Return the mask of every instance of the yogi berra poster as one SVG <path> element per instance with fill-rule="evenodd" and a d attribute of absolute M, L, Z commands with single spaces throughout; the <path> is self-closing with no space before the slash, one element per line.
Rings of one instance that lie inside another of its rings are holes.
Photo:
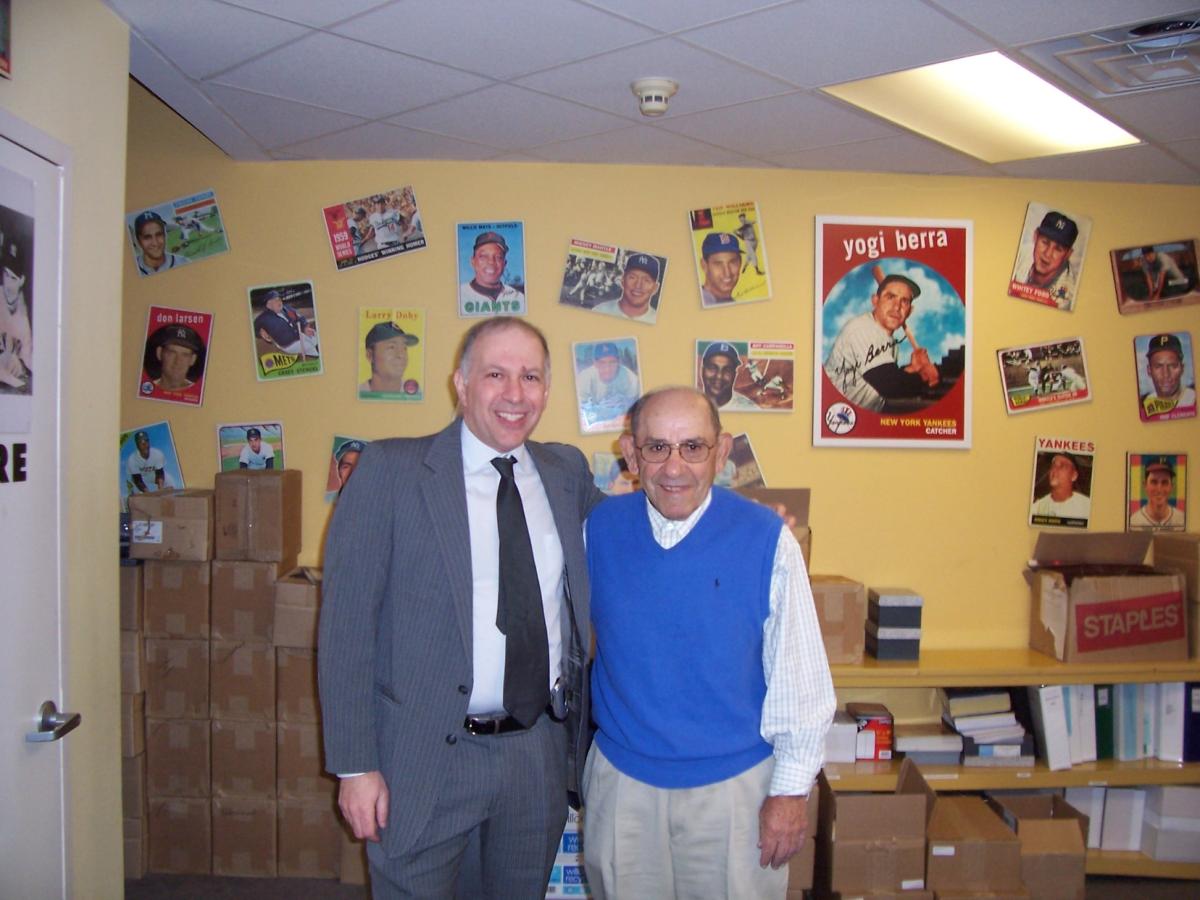
<path fill-rule="evenodd" d="M 846 446 L 970 448 L 971 442 L 971 336 L 972 222 L 963 220 L 920 220 L 818 216 L 816 222 L 816 264 L 814 350 L 814 446 Z"/>

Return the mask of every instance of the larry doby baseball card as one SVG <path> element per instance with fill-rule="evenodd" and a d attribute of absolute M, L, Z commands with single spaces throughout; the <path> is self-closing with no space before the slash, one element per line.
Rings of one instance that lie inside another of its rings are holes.
<path fill-rule="evenodd" d="M 519 221 L 459 223 L 457 227 L 457 277 L 458 316 L 468 318 L 508 315 L 522 316 L 527 313 L 523 223 Z"/>
<path fill-rule="evenodd" d="M 336 267 L 342 270 L 426 247 L 426 238 L 413 186 L 405 186 L 331 205 L 323 209 L 323 219 Z"/>
<path fill-rule="evenodd" d="M 771 286 L 761 214 L 757 202 L 748 201 L 694 209 L 689 212 L 689 227 L 702 308 L 720 308 L 740 303 L 767 300 L 771 298 Z"/>
<path fill-rule="evenodd" d="M 148 311 L 142 368 L 137 395 L 142 398 L 198 406 L 202 403 L 206 368 L 213 326 L 213 315 L 206 312 L 151 306 Z"/>
<path fill-rule="evenodd" d="M 358 396 L 360 400 L 410 403 L 423 401 L 425 316 L 424 309 L 398 308 L 365 308 L 359 310 L 358 347 Z"/>
<path fill-rule="evenodd" d="M 561 304 L 644 324 L 656 323 L 667 266 L 667 257 L 644 251 L 572 238 L 569 246 L 559 299 Z"/>
<path fill-rule="evenodd" d="M 119 480 L 122 511 L 128 511 L 128 498 L 134 494 L 186 488 L 169 422 L 161 421 L 121 432 L 119 439 Z"/>
<path fill-rule="evenodd" d="M 1185 531 L 1187 524 L 1187 482 L 1188 454 L 1178 452 L 1164 453 L 1129 452 L 1127 456 L 1126 477 L 1126 510 L 1128 531 Z"/>
<path fill-rule="evenodd" d="M 196 261 L 227 252 L 229 245 L 222 216 L 213 191 L 207 191 L 127 212 L 126 223 L 136 269 L 141 277 L 170 272 Z"/>
<path fill-rule="evenodd" d="M 1084 260 L 1092 227 L 1091 218 L 1042 203 L 1032 202 L 1028 206 L 1008 291 L 1009 296 L 1068 311 L 1074 310 Z"/>
<path fill-rule="evenodd" d="M 305 281 L 252 287 L 248 289 L 249 313 L 254 353 L 256 378 L 260 381 L 273 381 L 307 375 L 321 374 L 323 370 L 314 288 L 311 282 Z"/>
<path fill-rule="evenodd" d="M 283 425 L 279 422 L 252 422 L 217 425 L 218 471 L 235 471 L 239 469 L 260 470 L 277 470 L 285 468 Z"/>
<path fill-rule="evenodd" d="M 697 340 L 695 352 L 695 387 L 711 398 L 721 412 L 791 412 L 793 408 L 793 391 L 795 360 L 795 346 L 792 342 L 732 340 Z"/>
<path fill-rule="evenodd" d="M 572 345 L 578 415 L 581 432 L 586 434 L 624 431 L 628 410 L 641 394 L 640 365 L 636 338 L 629 337 L 589 342 L 577 342 Z"/>
<path fill-rule="evenodd" d="M 333 438 L 324 498 L 325 502 L 334 502 L 355 470 L 360 456 L 369 442 L 367 439 L 335 434 Z"/>
<path fill-rule="evenodd" d="M 997 350 L 997 356 L 1007 412 L 1013 414 L 1089 401 L 1092 396 L 1088 381 L 1088 374 L 1082 337 L 1074 337 L 1046 343 L 1025 345 Z"/>
<path fill-rule="evenodd" d="M 1094 477 L 1095 444 L 1091 440 L 1059 437 L 1036 437 L 1029 522 L 1030 526 L 1087 529 L 1089 525 Z"/>
<path fill-rule="evenodd" d="M 816 220 L 813 446 L 849 446 L 970 448 L 971 441 L 972 222 L 960 220 L 930 220 L 818 216 Z"/>

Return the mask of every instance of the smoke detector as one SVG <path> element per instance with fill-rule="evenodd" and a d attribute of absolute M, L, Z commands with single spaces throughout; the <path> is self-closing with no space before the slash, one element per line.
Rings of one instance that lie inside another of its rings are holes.
<path fill-rule="evenodd" d="M 643 116 L 652 117 L 662 116 L 667 110 L 669 100 L 678 90 L 679 86 L 676 81 L 661 77 L 652 77 L 635 80 L 631 84 L 631 90 L 639 98 L 639 110 Z"/>

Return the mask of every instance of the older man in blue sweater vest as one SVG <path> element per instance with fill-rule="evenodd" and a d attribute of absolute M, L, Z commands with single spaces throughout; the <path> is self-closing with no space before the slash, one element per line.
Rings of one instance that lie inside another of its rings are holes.
<path fill-rule="evenodd" d="M 690 388 L 666 388 L 645 395 L 631 410 L 631 433 L 621 436 L 621 449 L 631 471 L 640 476 L 643 492 L 611 499 L 593 511 L 586 525 L 596 652 L 593 674 L 593 715 L 598 730 L 583 778 L 587 811 L 585 861 L 593 895 L 601 900 L 671 897 L 681 900 L 784 898 L 787 862 L 801 847 L 807 827 L 807 797 L 823 758 L 824 737 L 836 703 L 800 547 L 776 513 L 711 484 L 727 460 L 732 443 L 710 398 Z"/>

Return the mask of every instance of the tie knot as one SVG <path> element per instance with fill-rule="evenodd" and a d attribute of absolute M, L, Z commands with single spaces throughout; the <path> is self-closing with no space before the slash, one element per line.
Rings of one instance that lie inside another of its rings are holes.
<path fill-rule="evenodd" d="M 510 456 L 498 457 L 492 459 L 491 463 L 500 474 L 502 478 L 512 479 L 514 476 L 514 466 L 516 461 L 514 457 Z"/>

